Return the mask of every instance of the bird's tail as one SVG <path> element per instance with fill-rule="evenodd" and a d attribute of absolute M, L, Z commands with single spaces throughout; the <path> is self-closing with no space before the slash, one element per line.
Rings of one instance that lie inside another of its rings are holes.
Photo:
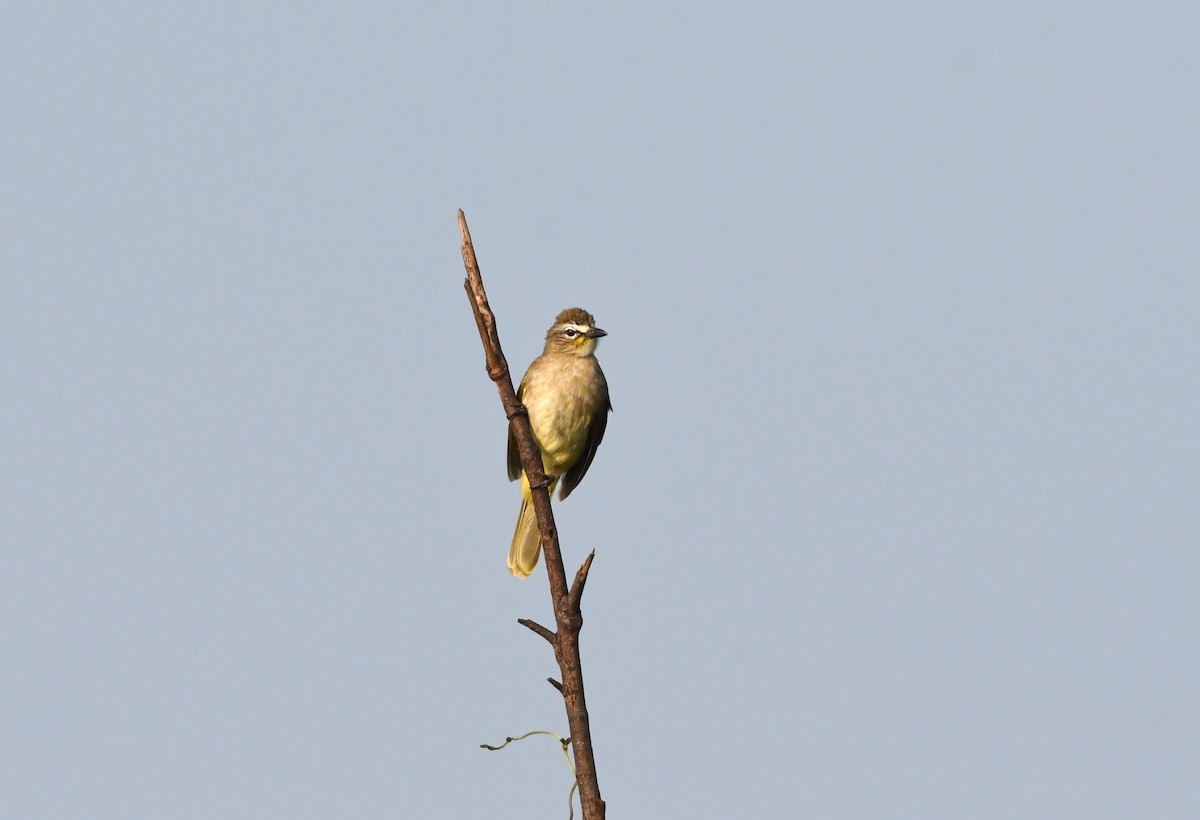
<path fill-rule="evenodd" d="M 527 476 L 522 471 L 521 478 L 522 502 L 508 557 L 508 568 L 513 575 L 523 578 L 529 576 L 536 567 L 541 551 L 540 533 Z M 557 476 L 551 483 L 549 490 L 551 496 L 558 481 Z"/>

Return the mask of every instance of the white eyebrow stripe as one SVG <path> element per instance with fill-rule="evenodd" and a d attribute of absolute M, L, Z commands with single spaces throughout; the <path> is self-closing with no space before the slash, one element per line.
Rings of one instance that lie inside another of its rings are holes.
<path fill-rule="evenodd" d="M 568 323 L 563 326 L 563 331 L 570 329 L 572 329 L 579 333 L 586 333 L 591 327 L 587 325 L 580 325 L 572 323 Z"/>

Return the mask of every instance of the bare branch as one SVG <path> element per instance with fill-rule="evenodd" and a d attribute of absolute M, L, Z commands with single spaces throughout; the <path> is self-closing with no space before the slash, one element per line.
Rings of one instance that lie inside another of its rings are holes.
<path fill-rule="evenodd" d="M 540 452 L 534 439 L 527 413 L 517 398 L 508 366 L 500 345 L 495 318 L 488 303 L 464 212 L 459 210 L 458 219 L 462 241 L 462 253 L 467 276 L 464 285 L 470 299 L 475 320 L 485 352 L 488 375 L 496 384 L 506 416 L 510 420 L 524 469 L 530 485 L 532 500 L 539 527 L 556 623 L 556 632 L 524 619 L 519 622 L 552 643 L 562 675 L 562 684 L 550 681 L 562 692 L 574 751 L 576 777 L 584 820 L 604 820 L 606 807 L 600 795 L 590 735 L 579 650 L 579 635 L 582 625 L 580 601 L 593 556 L 588 557 L 569 591 Z"/>

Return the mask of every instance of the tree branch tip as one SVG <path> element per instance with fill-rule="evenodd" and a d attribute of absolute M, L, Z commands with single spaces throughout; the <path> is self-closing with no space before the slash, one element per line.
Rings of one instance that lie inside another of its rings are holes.
<path fill-rule="evenodd" d="M 583 592 L 593 560 L 595 556 L 594 548 L 589 554 L 581 566 L 577 573 L 569 591 L 567 599 L 567 604 L 572 612 L 578 612 Z"/>

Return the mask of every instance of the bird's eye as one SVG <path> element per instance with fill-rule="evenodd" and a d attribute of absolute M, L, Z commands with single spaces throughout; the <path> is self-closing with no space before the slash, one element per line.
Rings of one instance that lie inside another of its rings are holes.
<path fill-rule="evenodd" d="M 577 331 L 573 328 L 567 328 L 563 333 L 569 338 L 573 338 L 577 335 Z"/>

